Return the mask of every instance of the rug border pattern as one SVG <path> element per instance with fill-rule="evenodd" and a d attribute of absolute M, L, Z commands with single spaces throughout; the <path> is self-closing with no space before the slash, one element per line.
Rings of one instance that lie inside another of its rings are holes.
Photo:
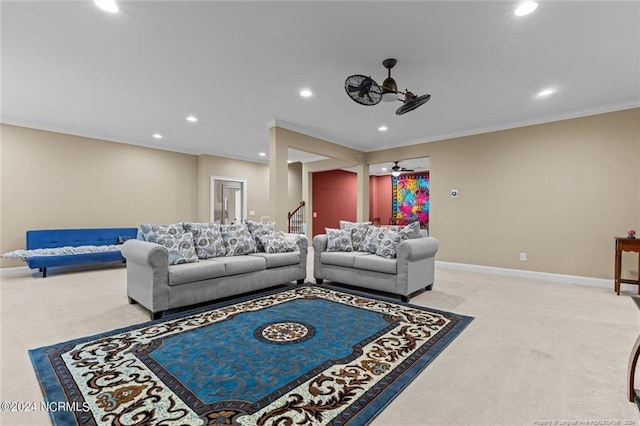
<path fill-rule="evenodd" d="M 193 317 L 203 313 L 262 299 L 279 293 L 284 294 L 314 289 L 342 293 L 384 303 L 390 303 L 444 316 L 450 321 L 436 332 L 437 339 L 431 338 L 401 362 L 402 368 L 395 368 L 364 393 L 369 395 L 374 394 L 373 398 L 358 398 L 328 424 L 337 425 L 345 424 L 354 425 L 366 424 L 379 413 L 449 344 L 466 328 L 473 318 L 452 313 L 405 303 L 393 299 L 329 285 L 307 284 L 279 288 L 226 301 L 154 321 L 135 325 L 46 347 L 30 350 L 29 354 L 47 402 L 64 401 L 83 403 L 85 399 L 63 360 L 57 354 L 82 344 L 109 337 L 116 336 L 181 319 Z M 85 414 L 61 411 L 49 413 L 54 424 L 97 424 L 91 413 Z M 251 406 L 249 413 L 259 409 L 262 403 L 276 401 L 275 392 L 254 403 L 234 405 L 232 401 L 220 403 L 220 408 L 232 408 L 244 411 Z M 197 414 L 201 415 L 213 408 L 213 404 L 204 404 L 187 389 L 183 387 L 181 394 L 186 390 L 190 401 L 193 397 L 194 404 L 181 401 Z M 143 356 L 139 358 L 159 379 L 175 392 L 176 387 L 166 382 L 167 377 L 173 378 L 168 372 L 164 378 L 145 361 Z M 286 385 L 286 389 L 290 390 L 304 383 L 311 373 L 297 378 Z M 371 343 L 382 331 L 365 339 Z M 60 383 L 59 379 L 67 385 L 72 384 L 71 392 Z M 299 296 L 277 302 L 282 303 L 300 298 Z M 312 370 L 318 372 L 323 370 L 319 367 Z M 140 356 L 144 349 L 136 354 Z M 277 391 L 282 394 L 282 388 Z M 230 317 L 236 316 L 233 312 Z"/>

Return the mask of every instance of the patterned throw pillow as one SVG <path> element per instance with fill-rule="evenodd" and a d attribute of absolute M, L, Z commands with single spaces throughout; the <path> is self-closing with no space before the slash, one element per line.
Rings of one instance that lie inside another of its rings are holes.
<path fill-rule="evenodd" d="M 255 241 L 244 224 L 238 224 L 234 225 L 221 225 L 221 231 L 226 246 L 227 252 L 226 256 L 231 256 L 244 255 L 256 252 L 256 246 Z"/>
<path fill-rule="evenodd" d="M 145 241 L 150 241 L 150 236 L 156 234 L 169 234 L 174 235 L 181 234 L 185 232 L 182 223 L 179 223 L 167 225 L 158 225 L 146 224 L 142 223 L 140 226 L 140 231 L 139 236 Z"/>
<path fill-rule="evenodd" d="M 262 246 L 264 247 L 264 252 L 269 253 L 278 253 L 293 252 L 298 250 L 298 246 L 295 242 L 288 240 L 285 236 L 283 232 L 277 232 L 264 235 L 258 237 Z"/>
<path fill-rule="evenodd" d="M 262 252 L 266 251 L 263 246 L 260 237 L 266 235 L 275 233 L 275 223 L 260 223 L 248 220 L 246 223 L 248 229 L 256 244 L 257 251 Z"/>
<path fill-rule="evenodd" d="M 380 227 L 370 226 L 367 231 L 367 233 L 361 246 L 361 250 L 374 254 L 375 254 L 377 250 L 379 245 L 385 236 L 386 228 Z"/>
<path fill-rule="evenodd" d="M 205 259 L 216 257 L 221 257 L 226 255 L 226 247 L 221 232 L 221 227 L 218 221 L 207 223 L 194 223 L 186 222 L 182 224 L 185 230 L 192 233 L 195 248 L 198 258 Z"/>
<path fill-rule="evenodd" d="M 340 229 L 348 230 L 351 231 L 352 246 L 354 251 L 366 251 L 362 246 L 369 227 L 371 226 L 371 222 L 353 223 L 355 222 L 342 221 L 341 219 L 340 224 Z"/>
<path fill-rule="evenodd" d="M 169 233 L 163 233 L 153 234 L 149 236 L 149 242 L 156 243 L 165 246 L 169 252 L 169 265 L 198 262 L 198 258 L 195 251 L 193 243 L 193 236 L 191 232 L 183 233 L 185 232 L 177 234 Z"/>
<path fill-rule="evenodd" d="M 418 222 L 413 222 L 403 227 L 399 227 L 401 228 L 396 231 L 399 233 L 405 238 L 403 239 L 412 239 L 419 238 L 420 236 L 420 223 Z"/>
<path fill-rule="evenodd" d="M 353 248 L 351 238 L 351 232 L 348 230 L 325 228 L 328 239 L 327 252 L 352 252 Z"/>
<path fill-rule="evenodd" d="M 390 230 L 385 230 L 384 237 L 378 246 L 375 255 L 377 255 L 389 259 L 395 258 L 397 254 L 397 248 L 398 244 L 406 238 L 398 232 Z"/>
<path fill-rule="evenodd" d="M 248 230 L 249 230 L 250 233 L 253 233 L 261 223 L 250 220 L 246 220 L 245 222 Z"/>

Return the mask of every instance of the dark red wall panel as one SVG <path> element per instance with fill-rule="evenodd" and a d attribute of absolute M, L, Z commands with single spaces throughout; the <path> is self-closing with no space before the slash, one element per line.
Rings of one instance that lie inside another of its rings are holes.
<path fill-rule="evenodd" d="M 325 233 L 325 228 L 339 228 L 339 220 L 356 221 L 357 205 L 357 174 L 339 170 L 320 172 L 313 173 L 312 184 L 313 210 L 314 214 L 313 221 L 313 235 L 321 234 Z"/>
<path fill-rule="evenodd" d="M 319 172 L 313 174 L 312 194 L 314 211 L 316 215 L 313 219 L 313 236 L 325 233 L 325 228 L 338 228 L 340 220 L 356 221 L 357 207 L 357 174 L 339 170 Z M 369 204 L 370 218 L 379 216 L 382 224 L 387 224 L 392 214 L 392 180 L 390 175 L 383 176 L 370 176 L 370 200 Z"/>
<path fill-rule="evenodd" d="M 380 217 L 381 224 L 387 224 L 392 214 L 392 180 L 390 175 L 385 175 L 381 176 L 370 176 L 370 217 Z"/>

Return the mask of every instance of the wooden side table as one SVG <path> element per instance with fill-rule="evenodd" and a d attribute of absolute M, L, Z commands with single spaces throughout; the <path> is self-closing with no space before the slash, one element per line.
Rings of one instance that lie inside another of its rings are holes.
<path fill-rule="evenodd" d="M 638 266 L 639 274 L 640 275 L 640 239 L 634 239 L 619 237 L 615 237 L 615 261 L 614 290 L 619 296 L 621 283 L 632 284 L 638 285 L 638 293 L 640 296 L 640 276 L 638 280 L 624 279 L 621 278 L 622 264 L 622 252 L 624 251 L 635 252 L 639 254 Z"/>

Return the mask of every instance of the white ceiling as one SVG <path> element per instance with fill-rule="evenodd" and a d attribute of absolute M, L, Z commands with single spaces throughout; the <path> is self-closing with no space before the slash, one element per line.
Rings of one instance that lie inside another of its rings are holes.
<path fill-rule="evenodd" d="M 268 151 L 268 123 L 272 123 L 364 151 L 370 151 L 632 107 L 640 105 L 640 1 L 543 1 L 532 15 L 516 18 L 514 1 L 387 2 L 375 1 L 224 2 L 216 1 L 119 1 L 120 13 L 108 14 L 89 1 L 2 1 L 1 18 L 1 122 L 195 154 L 205 153 L 266 163 L 257 153 Z M 356 104 L 345 95 L 344 79 L 351 74 L 367 74 L 381 83 L 387 75 L 381 60 L 392 57 L 399 60 L 392 73 L 400 88 L 433 95 L 429 103 L 400 117 L 394 113 L 400 102 L 367 107 Z M 555 87 L 556 93 L 544 99 L 534 96 L 545 87 Z M 303 88 L 310 88 L 315 94 L 306 100 L 297 94 Z M 190 113 L 200 118 L 196 124 L 184 120 Z M 164 136 L 159 142 L 151 137 L 156 131 Z M 390 127 L 386 133 L 377 131 L 380 124 Z"/>

